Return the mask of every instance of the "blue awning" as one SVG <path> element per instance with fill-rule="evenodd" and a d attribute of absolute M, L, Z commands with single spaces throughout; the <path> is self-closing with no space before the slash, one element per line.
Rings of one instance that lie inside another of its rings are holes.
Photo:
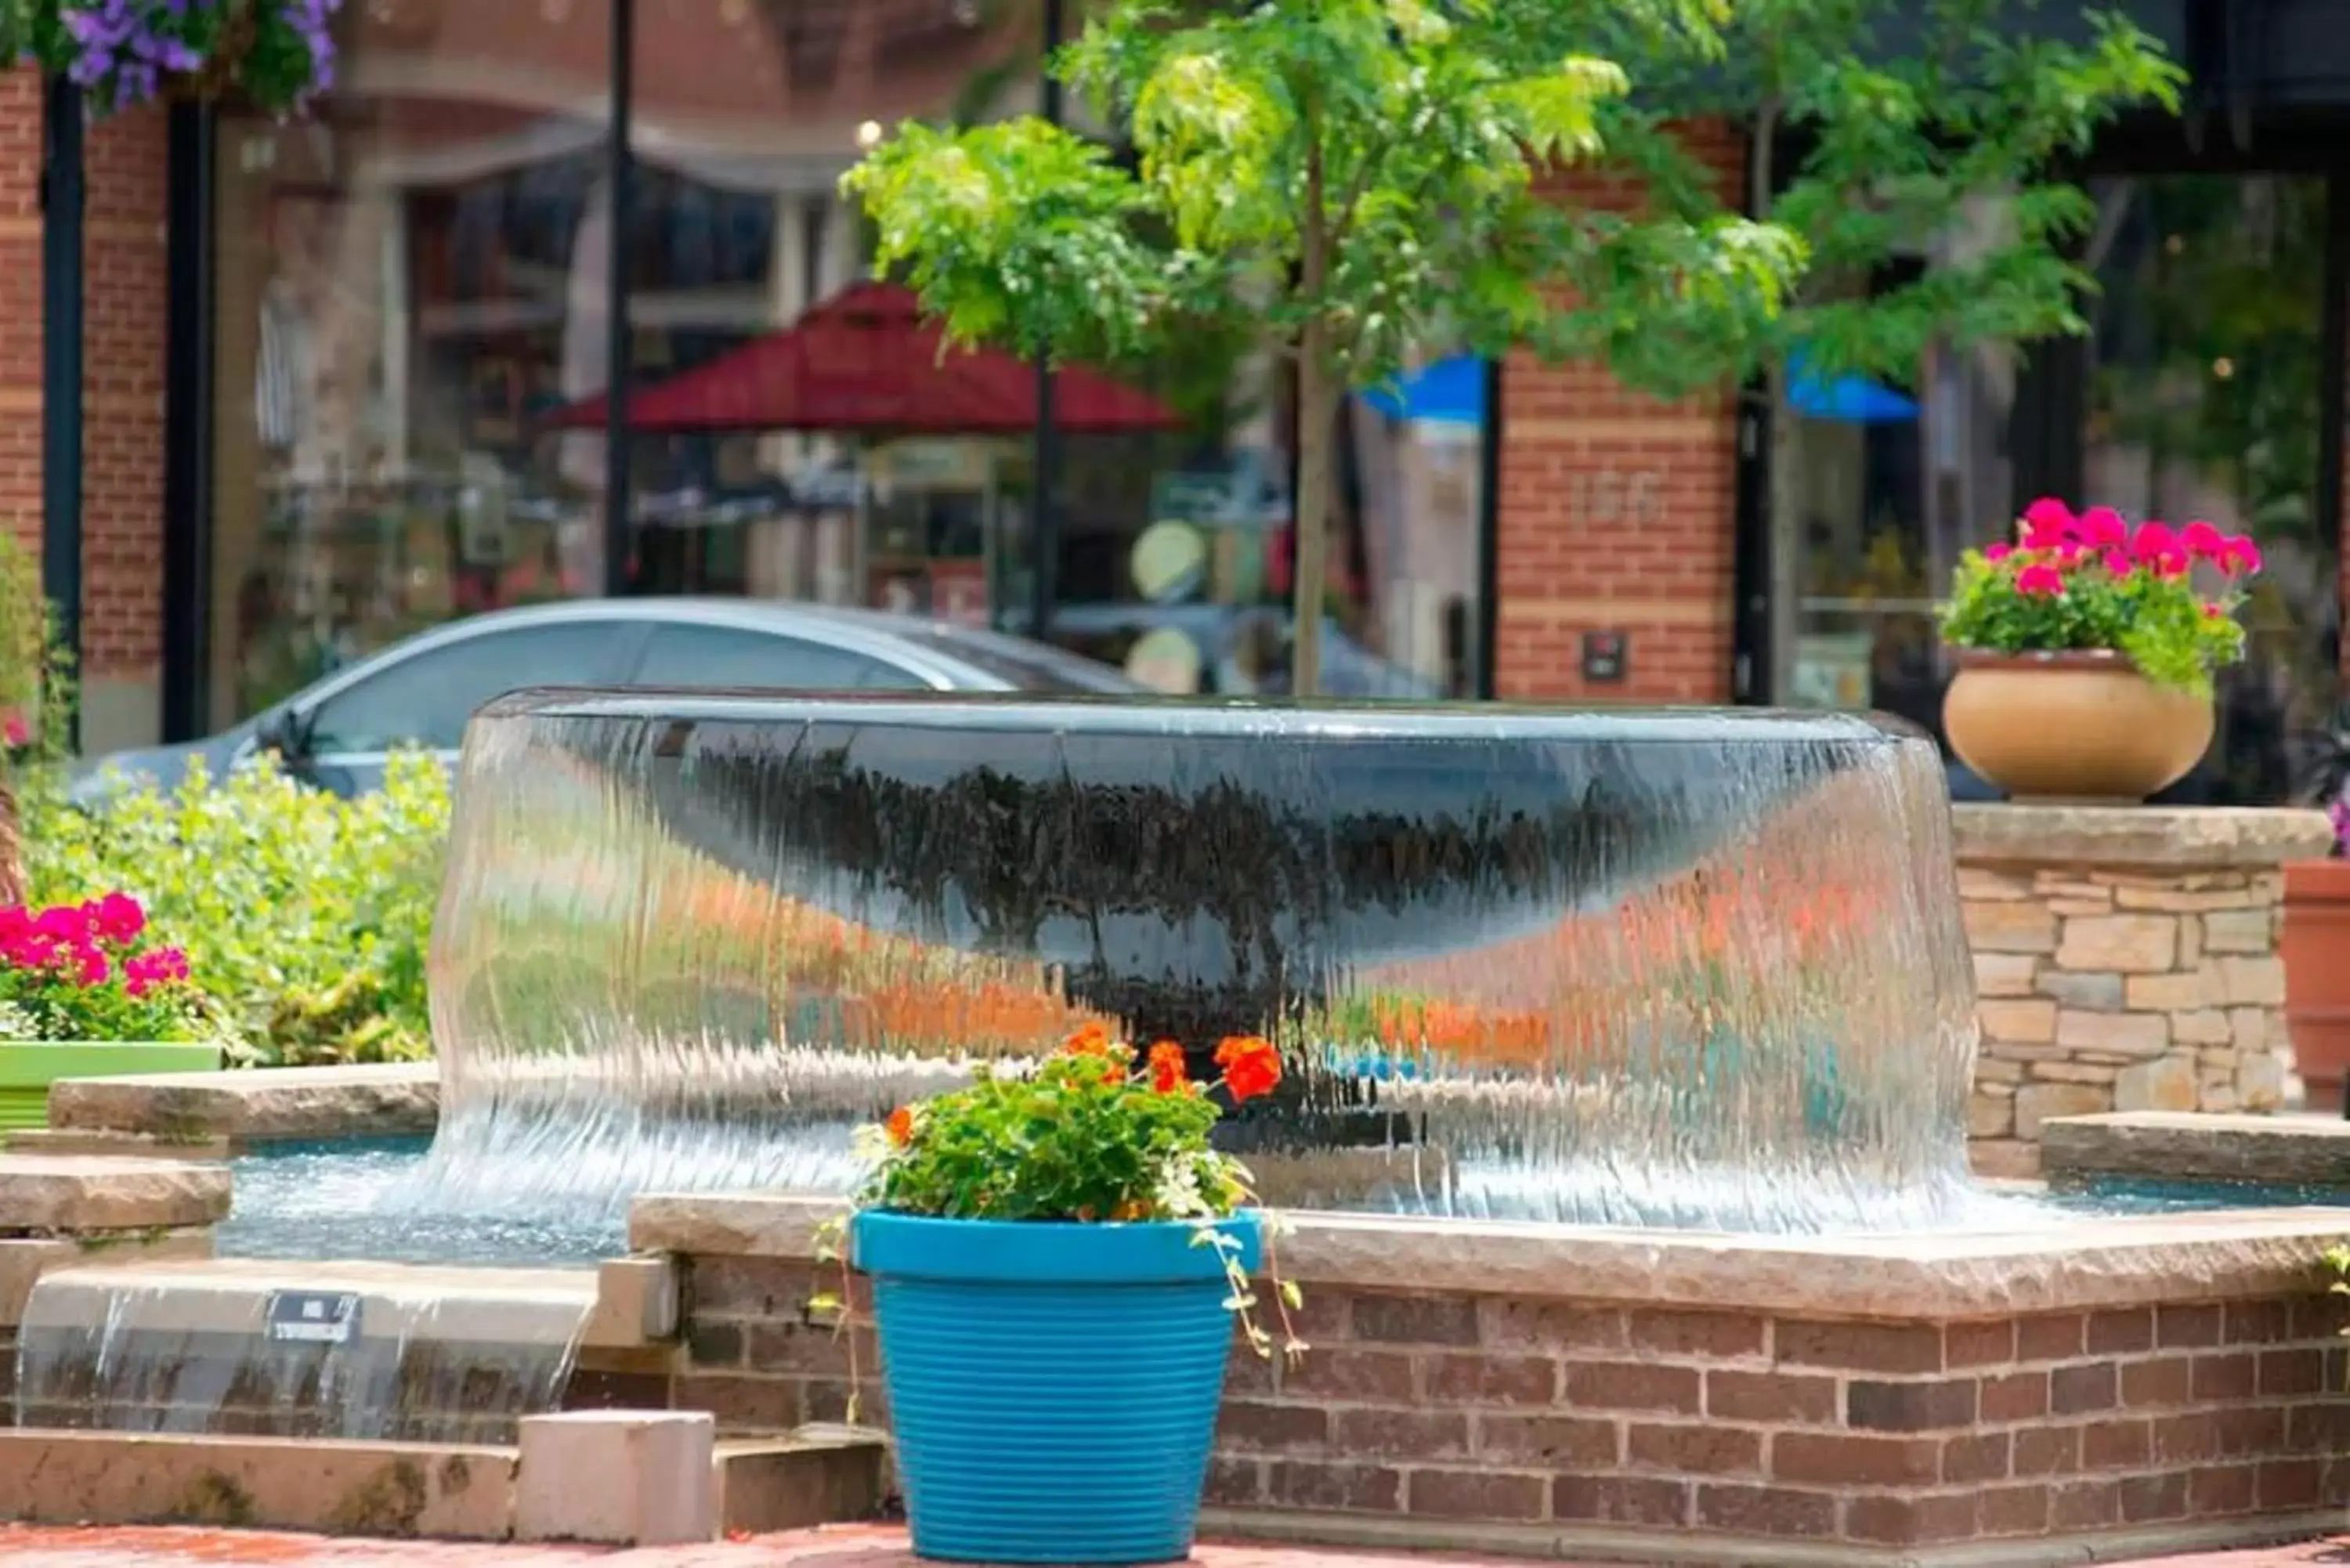
<path fill-rule="evenodd" d="M 1808 372 L 1806 353 L 1798 348 L 1788 356 L 1789 399 L 1797 414 L 1809 419 L 1866 424 L 1908 422 L 1918 418 L 1918 405 L 1905 394 L 1861 376 L 1843 376 L 1825 380 Z"/>
<path fill-rule="evenodd" d="M 1462 355 L 1433 362 L 1394 385 L 1375 389 L 1361 395 L 1369 406 L 1388 419 L 1425 422 L 1482 426 L 1484 421 L 1486 366 L 1482 358 Z"/>

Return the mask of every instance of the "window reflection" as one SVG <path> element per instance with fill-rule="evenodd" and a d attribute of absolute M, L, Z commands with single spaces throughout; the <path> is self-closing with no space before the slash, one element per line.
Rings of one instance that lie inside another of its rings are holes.
<path fill-rule="evenodd" d="M 568 0 L 560 6 L 452 5 L 399 0 L 345 11 L 342 84 L 307 124 L 225 116 L 218 140 L 215 427 L 210 697 L 213 722 L 223 726 L 411 631 L 470 612 L 599 588 L 593 497 L 536 450 L 534 415 L 560 403 L 601 308 L 578 286 L 582 247 L 591 244 L 607 73 L 604 0 Z"/>
<path fill-rule="evenodd" d="M 2247 662 L 2221 674 L 2219 739 L 2204 763 L 2165 798 L 2212 804 L 2272 804 L 2291 791 L 2291 736 L 2321 722 L 2334 702 L 2338 547 L 2324 525 L 2332 510 L 2319 507 L 2319 384 L 2325 216 L 2323 178 L 2175 175 L 2099 185 L 2098 279 L 2085 461 L 2086 493 L 2135 517 L 2207 518 L 2226 532 L 2251 534 L 2270 563 L 2243 613 L 2250 635 Z"/>

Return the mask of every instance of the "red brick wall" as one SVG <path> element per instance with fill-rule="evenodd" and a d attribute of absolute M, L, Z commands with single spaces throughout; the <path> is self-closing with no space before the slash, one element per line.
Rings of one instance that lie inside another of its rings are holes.
<path fill-rule="evenodd" d="M 88 144 L 85 373 L 84 670 L 93 678 L 153 682 L 160 675 L 164 373 L 167 308 L 166 214 L 167 145 L 165 115 L 151 108 L 96 127 Z M 42 221 L 39 202 L 42 103 L 38 79 L 19 69 L 0 76 L 0 520 L 27 543 L 37 544 L 41 524 Z"/>
<path fill-rule="evenodd" d="M 1727 701 L 1731 694 L 1736 407 L 1730 390 L 1670 406 L 1628 391 L 1605 370 L 1587 365 L 1551 367 L 1520 354 L 1503 368 L 1498 515 L 1496 691 L 1504 699 L 1568 698 L 1636 701 Z M 1581 674 L 1581 637 L 1592 629 L 1622 632 L 1627 637 L 1627 678 L 1618 684 L 1586 684 Z M 1725 196 L 1738 192 L 1744 153 L 1742 140 L 1726 128 L 1700 134 L 1696 146 L 1722 174 Z M 1620 200 L 1620 186 L 1596 176 L 1571 176 L 1562 183 L 1572 199 L 1596 204 Z"/>
<path fill-rule="evenodd" d="M 1828 1543 L 1870 1549 L 1977 1542 L 1982 1563 L 2044 1556 L 2049 1537 L 2178 1523 L 2296 1517 L 2350 1502 L 2350 1412 L 2337 1304 L 2323 1297 L 2167 1305 L 1959 1322 L 1843 1321 L 1523 1299 L 1308 1287 L 1301 1332 L 1313 1347 L 1295 1369 L 1278 1369 L 1235 1348 L 1209 1486 L 1211 1504 L 1249 1515 L 1336 1515 L 1384 1522 L 1393 1542 L 1440 1545 L 1495 1529 L 1571 1555 L 1575 1531 L 1673 1543 L 1691 1530 L 1744 1543 L 1743 1561 L 1803 1563 Z M 727 1433 L 775 1432 L 847 1414 L 847 1347 L 832 1326 L 809 1315 L 812 1294 L 840 1288 L 833 1270 L 780 1258 L 691 1258 L 685 1366 L 671 1390 L 673 1407 L 712 1410 Z M 858 1328 L 862 1419 L 887 1422 L 872 1337 Z"/>

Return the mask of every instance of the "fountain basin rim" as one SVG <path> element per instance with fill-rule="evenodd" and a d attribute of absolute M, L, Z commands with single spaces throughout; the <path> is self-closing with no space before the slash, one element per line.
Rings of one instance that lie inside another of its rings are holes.
<path fill-rule="evenodd" d="M 2086 1220 L 2027 1231 L 1820 1236 L 1742 1235 L 1284 1210 L 1283 1273 L 1309 1290 L 1315 1284 L 1391 1289 L 1401 1280 L 1419 1291 L 1833 1316 L 1947 1320 L 2286 1293 L 2313 1286 L 2317 1255 L 2350 1232 L 2350 1208 L 2228 1210 Z M 642 1196 L 630 1207 L 629 1244 L 634 1251 L 810 1260 L 817 1256 L 817 1230 L 845 1212 L 841 1199 L 797 1194 L 736 1193 Z"/>
<path fill-rule="evenodd" d="M 1884 743 L 1914 738 L 1922 732 L 1894 716 L 1796 710 L 1679 707 L 1568 709 L 1528 704 L 1467 702 L 1404 705 L 1373 700 L 1318 700 L 1311 703 L 1221 699 L 883 691 L 836 695 L 698 688 L 525 688 L 496 699 L 476 715 L 476 722 L 507 717 L 733 722 L 768 721 L 954 727 L 993 732 L 1052 731 L 1072 734 L 1199 739 L 1353 739 L 1598 743 L 1718 743 L 1728 741 L 1803 743 Z"/>

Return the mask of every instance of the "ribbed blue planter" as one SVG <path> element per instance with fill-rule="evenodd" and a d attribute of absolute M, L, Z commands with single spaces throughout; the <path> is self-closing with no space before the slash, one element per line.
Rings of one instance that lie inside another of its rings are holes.
<path fill-rule="evenodd" d="M 851 1236 L 855 1264 L 871 1278 L 884 1377 L 915 1553 L 958 1563 L 1133 1565 L 1176 1562 L 1189 1555 L 1234 1327 L 1221 1257 L 1186 1224 L 1032 1224 L 916 1218 L 867 1210 L 856 1215 Z M 1259 1262 L 1262 1230 L 1254 1215 L 1224 1222 L 1252 1272 Z"/>

